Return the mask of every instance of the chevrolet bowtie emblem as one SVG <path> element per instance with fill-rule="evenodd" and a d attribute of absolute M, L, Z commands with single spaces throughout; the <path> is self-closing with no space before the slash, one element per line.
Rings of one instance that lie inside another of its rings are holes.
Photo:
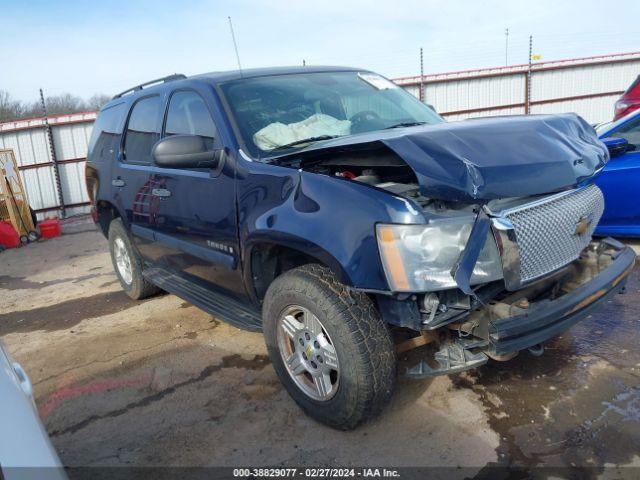
<path fill-rule="evenodd" d="M 589 216 L 584 216 L 580 218 L 580 219 L 576 224 L 574 234 L 577 235 L 581 235 L 587 232 L 592 222 L 592 218 Z"/>

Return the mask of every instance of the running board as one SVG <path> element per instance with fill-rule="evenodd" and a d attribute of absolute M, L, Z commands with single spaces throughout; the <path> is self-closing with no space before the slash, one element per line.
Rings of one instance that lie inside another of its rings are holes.
<path fill-rule="evenodd" d="M 205 288 L 165 269 L 156 267 L 143 270 L 143 275 L 146 279 L 160 288 L 185 300 L 219 319 L 224 321 L 238 328 L 251 331 L 262 331 L 262 321 L 260 312 L 256 309 L 222 293 Z"/>

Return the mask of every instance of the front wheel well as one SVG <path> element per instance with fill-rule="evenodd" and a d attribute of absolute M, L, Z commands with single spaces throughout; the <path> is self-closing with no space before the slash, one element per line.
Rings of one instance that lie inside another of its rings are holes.
<path fill-rule="evenodd" d="M 250 262 L 251 280 L 256 297 L 260 302 L 263 300 L 267 290 L 273 281 L 287 271 L 309 264 L 319 264 L 331 269 L 331 266 L 326 264 L 310 254 L 285 246 L 265 243 L 256 246 L 251 250 Z"/>

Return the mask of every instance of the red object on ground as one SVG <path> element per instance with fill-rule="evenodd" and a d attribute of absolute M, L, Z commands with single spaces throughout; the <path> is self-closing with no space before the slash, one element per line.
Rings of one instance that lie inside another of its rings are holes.
<path fill-rule="evenodd" d="M 61 230 L 60 221 L 57 219 L 49 219 L 43 221 L 39 223 L 40 233 L 42 238 L 53 238 L 61 235 Z"/>
<path fill-rule="evenodd" d="M 14 248 L 20 246 L 20 239 L 18 233 L 10 223 L 4 221 L 0 221 L 0 244 L 6 248 Z"/>

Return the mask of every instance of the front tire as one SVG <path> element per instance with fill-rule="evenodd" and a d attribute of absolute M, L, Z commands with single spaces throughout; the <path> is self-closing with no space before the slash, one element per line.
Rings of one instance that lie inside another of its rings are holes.
<path fill-rule="evenodd" d="M 263 306 L 264 335 L 270 358 L 278 376 L 293 399 L 311 417 L 334 428 L 349 430 L 377 415 L 389 401 L 394 389 L 396 374 L 395 354 L 391 334 L 367 294 L 350 291 L 338 281 L 329 269 L 323 266 L 312 264 L 291 270 L 276 279 L 268 289 Z"/>
<path fill-rule="evenodd" d="M 145 279 L 142 274 L 142 262 L 140 257 L 132 246 L 123 224 L 120 218 L 116 218 L 110 223 L 108 235 L 109 245 L 113 267 L 123 289 L 128 296 L 134 300 L 138 300 L 146 298 L 158 292 L 160 289 Z"/>

